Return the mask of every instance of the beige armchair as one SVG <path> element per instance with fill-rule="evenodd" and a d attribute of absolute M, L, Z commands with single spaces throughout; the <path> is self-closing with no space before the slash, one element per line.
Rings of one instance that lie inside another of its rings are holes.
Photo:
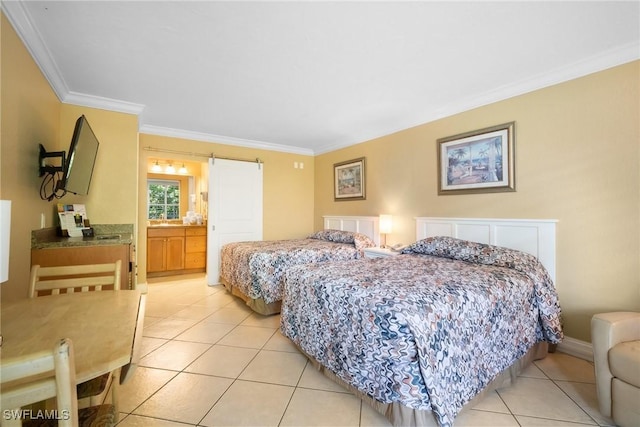
<path fill-rule="evenodd" d="M 594 356 L 597 392 L 600 412 L 604 415 L 613 419 L 616 424 L 623 427 L 640 426 L 640 313 L 630 312 L 614 312 L 594 315 L 591 321 L 591 331 Z"/>

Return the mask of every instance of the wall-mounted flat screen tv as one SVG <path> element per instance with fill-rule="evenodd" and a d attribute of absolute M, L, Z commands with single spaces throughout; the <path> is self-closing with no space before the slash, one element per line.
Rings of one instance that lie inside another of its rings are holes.
<path fill-rule="evenodd" d="M 64 171 L 64 176 L 62 185 L 64 190 L 75 194 L 84 195 L 88 194 L 98 149 L 99 142 L 91 128 L 85 116 L 83 114 L 76 122 L 74 131 L 70 146 Z"/>

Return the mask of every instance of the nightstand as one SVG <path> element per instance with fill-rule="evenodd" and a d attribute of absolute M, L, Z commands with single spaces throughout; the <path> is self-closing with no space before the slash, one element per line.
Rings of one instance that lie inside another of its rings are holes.
<path fill-rule="evenodd" d="M 371 247 L 363 249 L 364 254 L 366 258 L 379 258 L 393 256 L 397 255 L 401 252 L 394 251 L 389 248 Z"/>

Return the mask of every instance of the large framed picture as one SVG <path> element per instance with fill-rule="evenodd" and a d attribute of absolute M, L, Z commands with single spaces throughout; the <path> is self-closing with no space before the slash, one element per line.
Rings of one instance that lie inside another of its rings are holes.
<path fill-rule="evenodd" d="M 365 157 L 334 164 L 334 198 L 336 201 L 345 200 L 364 200 L 366 197 L 365 188 L 366 190 L 365 169 Z"/>
<path fill-rule="evenodd" d="M 504 124 L 490 127 L 437 140 L 438 154 L 438 195 L 515 191 L 515 121 Z"/>

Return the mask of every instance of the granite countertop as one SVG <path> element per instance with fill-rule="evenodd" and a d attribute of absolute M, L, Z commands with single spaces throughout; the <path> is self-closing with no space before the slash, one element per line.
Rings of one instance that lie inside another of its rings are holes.
<path fill-rule="evenodd" d="M 96 224 L 91 226 L 94 230 L 94 237 L 65 237 L 58 235 L 56 228 L 48 228 L 32 231 L 31 242 L 31 249 L 63 248 L 66 247 L 91 246 L 128 245 L 133 243 L 133 224 Z"/>
<path fill-rule="evenodd" d="M 147 228 L 155 229 L 168 228 L 183 228 L 202 227 L 206 227 L 206 225 L 204 224 L 186 224 L 178 223 L 180 224 L 174 223 L 170 223 L 168 224 L 152 224 L 147 226 Z"/>
<path fill-rule="evenodd" d="M 177 228 L 182 227 L 186 228 L 193 227 L 206 227 L 206 221 L 200 224 L 192 223 L 194 224 L 186 224 L 181 220 L 148 220 L 147 223 L 147 228 L 157 229 L 160 228 Z"/>

